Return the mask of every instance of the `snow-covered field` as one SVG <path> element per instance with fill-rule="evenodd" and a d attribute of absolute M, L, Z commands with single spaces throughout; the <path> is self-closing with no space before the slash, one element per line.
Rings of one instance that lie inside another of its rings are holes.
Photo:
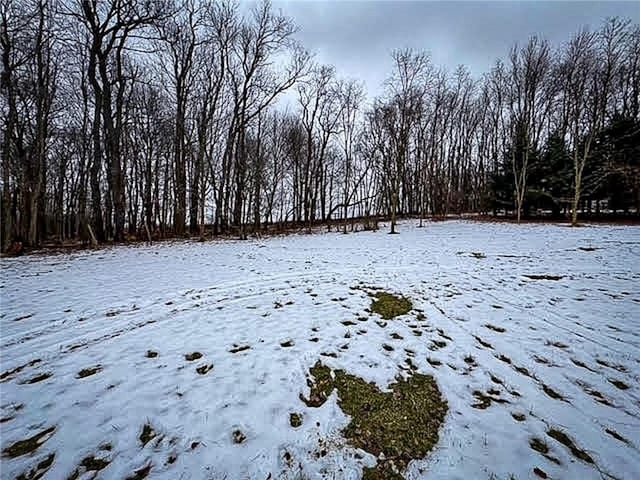
<path fill-rule="evenodd" d="M 1 299 L 1 478 L 41 473 L 51 464 L 44 478 L 65 479 L 77 472 L 79 478 L 122 479 L 148 473 L 148 479 L 258 479 L 299 478 L 358 479 L 374 457 L 349 447 L 339 433 L 349 421 L 336 403 L 336 392 L 321 408 L 308 408 L 298 396 L 309 394 L 305 376 L 317 359 L 384 387 L 400 373 L 406 374 L 408 353 L 420 372 L 433 375 L 450 407 L 436 447 L 426 459 L 410 463 L 406 478 L 451 479 L 526 479 L 545 474 L 554 479 L 640 479 L 640 229 L 632 227 L 588 227 L 576 229 L 550 225 L 516 225 L 456 222 L 428 223 L 424 229 L 409 221 L 400 225 L 401 235 L 374 233 L 301 235 L 235 242 L 165 244 L 2 260 Z M 371 301 L 363 287 L 375 286 L 410 297 L 416 310 L 386 323 L 367 311 Z M 36 451 L 13 457 L 6 449 L 42 432 Z M 575 444 L 574 451 L 547 433 L 555 429 L 565 433 Z M 302 413 L 303 424 L 295 429 L 288 423 L 290 412 Z M 152 439 L 142 446 L 143 426 L 152 426 Z M 594 464 L 577 458 L 575 449 L 588 453 Z M 189 361 L 184 356 L 196 352 L 202 357 Z"/>

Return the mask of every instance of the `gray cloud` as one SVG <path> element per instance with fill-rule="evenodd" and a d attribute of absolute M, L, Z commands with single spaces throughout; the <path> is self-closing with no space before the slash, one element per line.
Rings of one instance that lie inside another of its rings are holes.
<path fill-rule="evenodd" d="M 488 70 L 497 57 L 504 57 L 514 42 L 525 42 L 533 33 L 542 36 L 557 46 L 568 39 L 570 34 L 584 26 L 598 27 L 606 16 L 630 17 L 634 22 L 640 22 L 640 10 L 638 2 L 439 2 L 413 1 L 326 1 L 275 0 L 273 6 L 293 18 L 300 27 L 299 37 L 307 48 L 314 53 L 320 62 L 334 64 L 340 74 L 363 79 L 370 94 L 379 94 L 381 84 L 391 71 L 390 52 L 396 48 L 411 47 L 429 51 L 435 64 L 453 69 L 460 64 L 467 65 L 476 77 Z"/>

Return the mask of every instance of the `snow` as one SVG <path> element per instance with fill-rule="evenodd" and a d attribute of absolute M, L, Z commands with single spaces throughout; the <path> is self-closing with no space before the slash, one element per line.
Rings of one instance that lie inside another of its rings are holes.
<path fill-rule="evenodd" d="M 2 260 L 0 335 L 2 373 L 41 359 L 2 380 L 0 385 L 1 449 L 55 425 L 55 432 L 33 453 L 2 460 L 2 478 L 13 478 L 34 468 L 52 452 L 56 458 L 45 478 L 68 478 L 86 457 L 104 458 L 111 463 L 98 473 L 79 470 L 81 478 L 122 479 L 151 464 L 150 479 L 204 478 L 219 479 L 316 478 L 359 479 L 364 466 L 376 464 L 372 456 L 349 447 L 339 433 L 349 421 L 337 405 L 336 392 L 321 408 L 307 408 L 298 395 L 307 395 L 306 374 L 317 359 L 385 387 L 399 374 L 406 374 L 407 348 L 420 372 L 433 375 L 450 407 L 437 447 L 427 458 L 410 463 L 406 478 L 483 479 L 535 478 L 533 468 L 540 468 L 552 478 L 640 478 L 640 229 L 632 227 L 590 226 L 576 229 L 553 225 L 515 225 L 449 221 L 419 228 L 415 222 L 400 223 L 400 236 L 374 232 L 297 235 L 239 242 L 171 243 Z M 382 326 L 366 310 L 371 303 L 365 287 L 374 286 L 409 296 L 417 309 Z M 567 447 L 545 434 L 550 427 L 561 430 L 593 458 L 595 466 L 577 459 Z M 500 390 L 492 397 L 507 400 L 479 410 L 473 391 Z M 534 436 L 544 441 L 559 464 L 533 450 L 528 443 Z M 139 439 L 144 424 L 152 425 L 156 436 L 144 446 Z M 303 413 L 303 425 L 297 429 L 288 425 L 290 412 Z M 78 379 L 79 370 L 100 366 L 98 373 Z M 232 440 L 235 429 L 247 436 L 239 445 Z M 559 280 L 533 279 L 525 275 L 562 276 Z M 52 376 L 34 383 L 26 382 L 47 371 Z M 185 354 L 202 352 L 200 360 L 186 361 Z M 206 364 L 214 367 L 202 376 L 195 369 Z M 547 395 L 544 385 L 561 395 L 561 400 Z M 611 381 L 621 381 L 628 389 L 617 388 Z M 511 414 L 524 414 L 524 421 L 516 421 Z M 251 348 L 231 354 L 240 345 Z M 628 440 L 615 439 L 606 429 Z M 148 349 L 159 354 L 147 359 Z M 445 341 L 439 349 L 432 341 Z"/>

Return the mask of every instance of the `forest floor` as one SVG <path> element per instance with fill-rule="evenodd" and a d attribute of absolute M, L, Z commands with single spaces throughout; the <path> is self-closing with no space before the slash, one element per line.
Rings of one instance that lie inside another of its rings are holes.
<path fill-rule="evenodd" d="M 531 478 L 640 479 L 640 227 L 592 226 L 576 229 L 548 224 L 449 222 L 426 223 L 423 229 L 411 220 L 400 223 L 398 236 L 381 231 L 350 234 L 331 233 L 205 243 L 182 242 L 2 259 L 0 286 L 0 446 L 2 450 L 2 478 L 205 479 L 360 479 L 365 468 L 388 461 L 371 444 L 365 422 L 354 430 L 353 419 L 382 402 L 402 408 L 407 397 L 422 406 L 409 415 L 417 430 L 438 416 L 426 456 L 401 460 L 404 478 L 491 479 Z M 387 320 L 371 309 L 380 292 L 391 292 L 410 300 L 409 311 Z"/>

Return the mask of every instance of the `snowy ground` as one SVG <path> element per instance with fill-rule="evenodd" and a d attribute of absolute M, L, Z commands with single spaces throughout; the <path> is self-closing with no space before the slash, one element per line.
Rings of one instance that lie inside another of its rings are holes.
<path fill-rule="evenodd" d="M 255 479 L 300 478 L 359 479 L 363 466 L 375 464 L 373 457 L 349 448 L 339 434 L 348 421 L 333 397 L 319 408 L 307 408 L 298 395 L 308 393 L 306 374 L 317 360 L 385 386 L 406 369 L 408 354 L 421 372 L 434 375 L 450 407 L 437 447 L 426 459 L 411 463 L 406 478 L 483 479 L 535 478 L 536 468 L 553 478 L 640 479 L 640 229 L 632 227 L 590 227 L 575 229 L 550 225 L 516 225 L 445 222 L 419 228 L 413 223 L 400 224 L 401 235 L 374 233 L 305 235 L 235 242 L 167 244 L 2 260 L 1 299 L 1 449 L 45 431 L 35 452 L 11 458 L 4 450 L 1 477 L 6 479 L 43 470 L 54 460 L 44 478 L 66 479 L 76 471 L 81 478 L 120 479 L 149 472 L 149 479 Z M 367 311 L 371 300 L 360 286 L 376 286 L 411 297 L 417 310 L 385 323 Z M 578 459 L 570 449 L 546 433 L 552 428 L 566 433 L 596 464 Z M 86 457 L 105 460 L 99 473 L 78 468 Z M 155 437 L 143 446 L 140 437 L 146 423 L 154 429 Z M 303 425 L 293 429 L 288 422 L 292 411 L 303 414 Z M 547 456 L 531 448 L 532 439 L 540 439 Z M 242 443 L 233 443 L 236 429 L 247 437 Z M 189 362 L 184 355 L 199 351 L 203 357 Z M 538 275 L 562 276 L 556 280 L 534 278 Z M 485 395 L 484 403 L 473 392 Z"/>

